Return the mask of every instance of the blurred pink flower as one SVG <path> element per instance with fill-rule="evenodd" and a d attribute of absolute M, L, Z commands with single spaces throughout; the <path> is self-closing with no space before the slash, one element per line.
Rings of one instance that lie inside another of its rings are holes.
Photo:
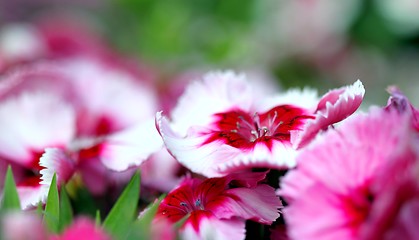
<path fill-rule="evenodd" d="M 22 208 L 26 208 L 35 205 L 40 201 L 44 201 L 47 195 L 52 175 L 46 178 L 42 174 L 49 171 L 50 173 L 57 172 L 57 182 L 65 182 L 70 178 L 74 171 L 74 163 L 64 155 L 57 155 L 54 162 L 43 161 L 39 162 L 46 146 L 60 148 L 69 143 L 74 136 L 72 129 L 65 127 L 75 123 L 74 118 L 75 114 L 72 108 L 58 97 L 51 93 L 27 92 L 15 97 L 11 97 L 0 102 L 0 127 L 2 134 L 0 134 L 0 161 L 12 162 L 18 166 L 13 169 L 16 174 L 16 180 Z M 24 173 L 18 174 L 16 172 L 26 169 Z"/>
<path fill-rule="evenodd" d="M 83 217 L 79 217 L 78 219 L 74 220 L 74 221 L 62 234 L 55 236 L 53 236 L 49 239 L 54 240 L 72 240 L 78 239 L 101 240 L 111 240 L 111 237 L 105 233 L 105 231 L 95 225 L 89 218 Z"/>
<path fill-rule="evenodd" d="M 184 176 L 183 175 L 185 168 L 169 154 L 165 148 L 162 148 L 161 150 L 151 155 L 149 159 L 140 165 L 141 177 L 141 185 L 163 192 L 167 192 L 171 191 L 174 187 L 178 185 Z"/>
<path fill-rule="evenodd" d="M 336 129 L 329 131 L 317 139 L 300 153 L 297 160 L 298 165 L 296 169 L 290 171 L 281 181 L 281 187 L 279 194 L 287 200 L 288 205 L 284 210 L 284 215 L 290 238 L 295 239 L 391 239 L 395 236 L 414 236 L 406 239 L 414 239 L 418 237 L 416 227 L 411 225 L 409 221 L 416 222 L 418 217 L 406 212 L 414 210 L 419 201 L 419 185 L 418 178 L 419 162 L 416 139 L 411 128 L 411 117 L 407 114 L 401 114 L 393 110 L 372 109 L 368 114 L 361 114 L 346 121 Z"/>
<path fill-rule="evenodd" d="M 353 85 L 330 91 L 320 99 L 316 98 L 316 93 L 307 89 L 303 91 L 291 90 L 285 93 L 266 97 L 259 89 L 256 83 L 247 83 L 243 75 L 237 75 L 231 72 L 216 72 L 205 75 L 202 80 L 191 83 L 179 100 L 178 104 L 172 112 L 170 121 L 161 112 L 156 115 L 156 123 L 165 144 L 171 154 L 182 164 L 192 171 L 209 177 L 226 175 L 233 170 L 254 167 L 262 167 L 285 168 L 295 166 L 296 149 L 303 147 L 321 130 L 326 129 L 332 124 L 344 119 L 355 111 L 361 103 L 364 95 L 364 89 L 361 82 L 357 81 Z"/>
<path fill-rule="evenodd" d="M 18 189 L 22 202 L 22 207 L 25 208 L 44 200 L 53 174 L 57 173 L 59 183 L 68 181 L 76 170 L 80 172 L 85 183 L 92 193 L 101 193 L 111 184 L 118 184 L 128 181 L 132 172 L 127 169 L 140 165 L 152 153 L 162 148 L 162 141 L 155 127 L 154 116 L 157 109 L 157 96 L 151 83 L 139 80 L 137 75 L 127 71 L 90 58 L 70 58 L 46 62 L 34 62 L 7 72 L 0 81 L 0 118 L 1 124 L 0 149 L 0 161 L 15 163 L 27 170 L 18 180 Z M 15 175 L 23 170 L 14 168 Z"/>
<path fill-rule="evenodd" d="M 264 224 L 271 224 L 275 219 L 279 217 L 279 209 L 282 205 L 273 188 L 265 184 L 258 184 L 266 177 L 266 172 L 245 172 L 234 174 L 219 178 L 212 178 L 204 180 L 193 178 L 187 178 L 175 189 L 169 193 L 159 206 L 155 221 L 166 220 L 175 223 L 185 217 L 188 217 L 181 227 L 181 236 L 185 239 L 207 239 L 212 237 L 216 239 L 244 239 L 245 235 L 245 220 L 252 220 Z"/>
<path fill-rule="evenodd" d="M 155 70 L 136 60 L 121 56 L 108 46 L 91 22 L 73 17 L 52 14 L 36 20 L 32 24 L 14 23 L 7 24 L 0 28 L 0 72 L 4 72 L 9 69 L 12 69 L 23 64 L 48 60 L 58 60 L 76 58 L 86 58 L 92 61 L 99 62 L 108 68 L 116 68 L 122 70 L 131 74 L 143 82 L 151 82 L 155 77 Z"/>
<path fill-rule="evenodd" d="M 0 221 L 0 239 L 15 240 L 43 240 L 48 239 L 47 231 L 42 223 L 42 219 L 37 215 L 32 213 L 26 212 L 19 212 L 3 212 Z"/>

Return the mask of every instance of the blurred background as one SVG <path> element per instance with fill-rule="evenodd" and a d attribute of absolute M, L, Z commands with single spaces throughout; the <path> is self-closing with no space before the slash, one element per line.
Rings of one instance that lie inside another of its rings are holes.
<path fill-rule="evenodd" d="M 230 69 L 249 72 L 258 77 L 275 79 L 283 88 L 310 86 L 318 88 L 320 94 L 330 88 L 352 83 L 357 79 L 361 79 L 365 85 L 366 93 L 364 107 L 372 104 L 385 105 L 388 97 L 385 90 L 388 85 L 398 85 L 411 99 L 414 104 L 418 102 L 419 72 L 419 0 L 253 0 L 106 0 L 0 0 L 0 52 L 6 52 L 14 45 L 16 38 L 10 37 L 10 30 L 17 24 L 28 27 L 37 22 L 51 22 L 64 18 L 77 25 L 90 29 L 117 52 L 134 59 L 150 70 L 154 78 L 164 82 L 216 69 Z M 15 30 L 14 34 L 24 34 L 19 37 L 25 40 L 25 34 Z M 61 30 L 66 31 L 66 25 Z"/>

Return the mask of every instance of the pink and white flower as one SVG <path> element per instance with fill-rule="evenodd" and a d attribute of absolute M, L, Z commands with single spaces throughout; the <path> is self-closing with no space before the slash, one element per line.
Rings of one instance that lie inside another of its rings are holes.
<path fill-rule="evenodd" d="M 293 239 L 391 239 L 395 236 L 415 236 L 407 239 L 414 239 L 418 237 L 416 227 L 411 226 L 411 222 L 417 222 L 418 218 L 412 214 L 419 202 L 419 184 L 418 180 L 419 158 L 416 139 L 411 127 L 411 117 L 407 114 L 401 114 L 393 110 L 372 109 L 368 114 L 361 114 L 346 121 L 336 129 L 330 130 L 316 140 L 301 152 L 297 159 L 298 167 L 290 171 L 281 181 L 281 187 L 279 194 L 287 200 L 288 205 L 284 210 L 284 215 L 288 230 L 288 235 Z"/>
<path fill-rule="evenodd" d="M 187 218 L 180 228 L 181 236 L 185 239 L 244 239 L 245 235 L 245 220 L 252 220 L 264 224 L 271 224 L 279 215 L 278 209 L 282 207 L 280 200 L 275 195 L 273 188 L 265 184 L 259 184 L 266 177 L 266 172 L 245 172 L 218 178 L 212 178 L 204 180 L 193 178 L 187 178 L 175 189 L 169 193 L 159 206 L 155 221 L 164 220 L 168 220 L 173 224 L 185 217 Z"/>
<path fill-rule="evenodd" d="M 16 174 L 26 169 L 26 173 L 19 173 L 18 189 L 22 202 L 22 209 L 32 206 L 45 199 L 53 173 L 57 173 L 59 183 L 68 181 L 76 170 L 80 172 L 85 183 L 93 193 L 101 193 L 110 185 L 128 181 L 132 172 L 116 173 L 139 165 L 152 153 L 161 149 L 162 142 L 153 122 L 157 106 L 152 86 L 139 80 L 124 69 L 112 68 L 100 62 L 85 58 L 72 58 L 53 62 L 33 63 L 9 72 L 2 77 L 0 87 L 0 118 L 2 135 L 0 137 L 0 160 L 6 162 L 12 162 L 21 167 L 13 169 Z"/>
<path fill-rule="evenodd" d="M 17 174 L 17 186 L 22 208 L 26 208 L 46 199 L 52 175 L 47 179 L 42 177 L 42 172 L 56 172 L 58 182 L 67 181 L 71 176 L 74 171 L 74 163 L 64 156 L 56 156 L 54 164 L 44 160 L 39 163 L 46 146 L 61 148 L 70 142 L 74 135 L 73 129 L 65 127 L 75 123 L 75 114 L 72 108 L 52 93 L 37 93 L 25 93 L 18 96 L 9 98 L 0 104 L 0 126 L 2 134 L 0 136 L 0 161 L 12 162 L 20 168 L 19 170 L 27 170 L 23 173 Z"/>
<path fill-rule="evenodd" d="M 42 240 L 49 239 L 46 229 L 42 222 L 42 220 L 39 216 L 34 213 L 28 212 L 11 211 L 2 213 L 0 220 L 0 239 L 17 240 Z"/>
<path fill-rule="evenodd" d="M 237 75 L 231 72 L 216 72 L 205 75 L 201 81 L 196 81 L 189 85 L 172 112 L 170 120 L 160 112 L 156 117 L 156 124 L 168 150 L 179 162 L 194 172 L 207 176 L 221 176 L 238 169 L 254 167 L 261 167 L 286 168 L 295 166 L 296 150 L 304 146 L 313 139 L 318 132 L 329 127 L 333 123 L 343 120 L 357 109 L 363 100 L 364 90 L 361 82 L 357 81 L 353 85 L 333 90 L 318 99 L 315 91 L 304 89 L 303 91 L 291 90 L 283 94 L 266 97 L 258 89 L 257 85 L 248 83 L 243 75 Z"/>
<path fill-rule="evenodd" d="M 164 148 L 150 156 L 148 160 L 141 164 L 139 168 L 141 172 L 141 182 L 142 186 L 143 186 L 163 192 L 168 192 L 175 188 L 180 183 L 184 176 L 183 175 L 186 171 L 186 169 L 168 153 L 168 151 Z"/>

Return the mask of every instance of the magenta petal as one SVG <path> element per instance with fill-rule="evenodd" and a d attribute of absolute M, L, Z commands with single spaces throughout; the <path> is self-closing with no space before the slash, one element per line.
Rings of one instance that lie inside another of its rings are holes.
<path fill-rule="evenodd" d="M 404 149 L 395 149 L 394 154 L 388 162 L 376 175 L 371 184 L 370 190 L 374 200 L 370 211 L 368 215 L 368 220 L 362 227 L 360 231 L 360 236 L 364 239 L 382 239 L 387 237 L 387 235 L 407 235 L 416 234 L 416 237 L 411 238 L 407 237 L 401 239 L 417 239 L 419 233 L 406 218 L 413 222 L 417 222 L 418 218 L 407 212 L 408 211 L 417 212 L 419 209 L 417 209 L 419 201 L 419 185 L 418 181 L 419 157 L 417 150 L 410 145 L 406 145 Z"/>
<path fill-rule="evenodd" d="M 401 206 L 410 200 L 417 201 L 419 194 L 419 188 L 417 182 L 418 159 L 415 147 L 417 139 L 412 131 L 410 115 L 400 114 L 396 111 L 386 111 L 380 108 L 372 108 L 368 114 L 360 114 L 348 120 L 335 129 L 328 131 L 302 150 L 297 160 L 298 164 L 297 168 L 288 172 L 282 180 L 279 194 L 287 200 L 288 205 L 284 210 L 284 216 L 287 224 L 289 236 L 293 239 L 382 239 L 390 228 Z"/>
<path fill-rule="evenodd" d="M 303 147 L 313 139 L 319 131 L 325 129 L 332 124 L 343 120 L 356 111 L 361 104 L 365 93 L 365 89 L 359 80 L 352 85 L 333 90 L 332 90 L 323 96 L 317 106 L 316 115 L 314 120 L 309 120 L 302 131 L 292 131 L 291 138 L 291 142 L 296 149 Z"/>
<path fill-rule="evenodd" d="M 406 203 L 399 213 L 392 229 L 387 233 L 388 239 L 406 239 L 413 240 L 419 238 L 419 227 L 418 229 L 417 224 L 419 213 L 419 202 L 417 198 L 417 200 Z"/>
<path fill-rule="evenodd" d="M 409 100 L 398 88 L 394 86 L 391 86 L 387 89 L 391 96 L 388 101 L 388 105 L 384 108 L 388 110 L 393 109 L 397 110 L 400 113 L 406 113 L 411 115 L 412 120 L 412 124 L 415 130 L 419 132 L 419 110 L 418 110 L 413 106 Z"/>
<path fill-rule="evenodd" d="M 76 219 L 71 226 L 64 231 L 60 236 L 56 236 L 51 239 L 54 240 L 70 240 L 78 239 L 101 240 L 111 240 L 111 238 L 101 229 L 96 226 L 95 225 L 90 219 L 83 217 Z"/>
<path fill-rule="evenodd" d="M 215 215 L 219 218 L 230 218 L 234 216 L 240 217 L 244 219 L 248 219 L 269 225 L 279 217 L 279 209 L 282 208 L 282 204 L 278 197 L 275 194 L 275 190 L 267 185 L 263 184 L 253 188 L 234 188 L 226 190 L 224 194 L 226 197 L 222 203 L 217 206 L 208 205 L 208 208 L 211 208 Z"/>
<path fill-rule="evenodd" d="M 357 239 L 355 229 L 352 227 L 354 223 L 359 224 L 356 218 L 355 219 L 345 211 L 345 207 L 343 199 L 338 195 L 331 192 L 323 185 L 317 184 L 306 190 L 304 197 L 293 201 L 292 205 L 288 206 L 284 209 L 284 216 L 288 227 L 287 229 L 290 239 L 331 239 L 338 239 L 353 240 Z"/>
<path fill-rule="evenodd" d="M 245 171 L 241 172 L 238 172 L 230 174 L 226 177 L 230 182 L 233 181 L 236 187 L 238 186 L 251 188 L 255 187 L 263 180 L 264 180 L 268 172 L 269 171 L 259 172 L 254 172 Z"/>
<path fill-rule="evenodd" d="M 297 169 L 289 172 L 282 180 L 281 187 L 281 196 L 285 197 L 288 202 L 292 202 L 302 192 L 312 184 L 319 181 L 323 183 L 335 191 L 341 193 L 346 191 L 348 187 L 358 186 L 364 183 L 376 172 L 378 168 L 384 164 L 382 159 L 386 159 L 394 153 L 396 147 L 399 148 L 407 144 L 410 138 L 409 119 L 394 112 L 386 112 L 381 109 L 374 108 L 367 114 L 360 114 L 346 121 L 335 130 L 327 132 L 316 140 L 302 151 L 297 159 L 298 165 Z"/>

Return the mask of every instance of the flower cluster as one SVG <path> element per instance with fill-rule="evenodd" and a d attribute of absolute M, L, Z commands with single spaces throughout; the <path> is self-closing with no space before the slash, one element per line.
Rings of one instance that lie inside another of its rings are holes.
<path fill-rule="evenodd" d="M 374 106 L 364 113 L 356 113 L 366 92 L 361 81 L 332 90 L 319 97 L 316 91 L 309 88 L 281 91 L 258 79 L 230 71 L 214 71 L 188 81 L 161 83 L 153 70 L 134 63 L 109 50 L 101 39 L 65 21 L 31 26 L 12 26 L 0 34 L 14 40 L 12 45 L 0 45 L 0 184 L 2 191 L 0 238 L 13 239 L 177 239 L 238 239 L 268 237 L 272 239 L 416 239 L 419 233 L 415 225 L 419 211 L 419 112 L 397 87 L 389 87 L 390 99 L 385 107 Z M 96 211 L 96 223 L 87 215 Z M 117 195 L 125 188 L 117 201 Z"/>
<path fill-rule="evenodd" d="M 293 239 L 416 239 L 419 233 L 413 223 L 417 221 L 417 209 L 419 197 L 419 186 L 418 177 L 419 163 L 417 143 L 417 117 L 418 112 L 398 90 L 392 88 L 389 104 L 386 108 L 371 108 L 368 113 L 360 114 L 345 122 L 333 131 L 329 131 L 302 152 L 297 159 L 298 167 L 287 174 L 281 181 L 281 188 L 278 193 L 284 197 L 289 205 L 284 211 L 285 218 L 288 226 L 288 234 Z"/>

